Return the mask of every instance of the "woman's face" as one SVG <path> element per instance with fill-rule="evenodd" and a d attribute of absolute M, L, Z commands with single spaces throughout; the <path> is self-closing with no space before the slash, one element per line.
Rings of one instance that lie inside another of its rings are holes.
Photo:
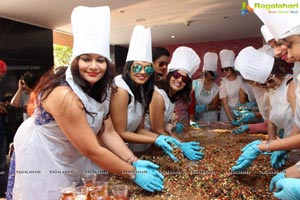
<path fill-rule="evenodd" d="M 153 65 L 155 73 L 160 74 L 158 75 L 163 75 L 165 72 L 167 68 L 169 57 L 165 55 L 162 55 L 162 56 L 157 59 L 157 60 L 153 62 Z"/>
<path fill-rule="evenodd" d="M 203 73 L 204 81 L 207 82 L 212 82 L 214 79 L 214 77 L 210 72 L 206 71 Z"/>
<path fill-rule="evenodd" d="M 226 68 L 222 68 L 222 71 L 225 75 L 225 77 L 229 77 L 229 76 L 233 75 L 233 72 L 231 67 L 224 67 Z"/>
<path fill-rule="evenodd" d="M 266 83 L 266 84 L 269 88 L 273 88 L 271 89 L 276 90 L 281 84 L 283 80 L 283 79 L 280 78 L 275 76 L 276 75 L 272 74 L 267 78 Z"/>
<path fill-rule="evenodd" d="M 299 62 L 300 60 L 300 35 L 293 35 L 291 36 L 286 38 L 282 40 L 281 39 L 282 46 L 284 46 L 286 48 L 287 52 L 287 59 L 292 62 Z"/>
<path fill-rule="evenodd" d="M 105 57 L 102 56 L 97 54 L 84 54 L 80 56 L 78 60 L 79 72 L 82 78 L 85 80 L 92 86 L 101 79 L 104 75 L 107 69 L 107 63 Z"/>
<path fill-rule="evenodd" d="M 187 73 L 183 70 L 180 70 L 176 71 L 172 72 L 171 71 L 172 75 L 170 79 L 170 88 L 173 93 L 174 94 L 183 89 L 190 80 Z"/>
<path fill-rule="evenodd" d="M 148 81 L 151 75 L 153 74 L 154 70 L 152 64 L 148 62 L 140 61 L 134 61 L 130 68 L 130 76 L 131 80 L 135 82 L 137 84 L 143 85 L 144 84 Z"/>

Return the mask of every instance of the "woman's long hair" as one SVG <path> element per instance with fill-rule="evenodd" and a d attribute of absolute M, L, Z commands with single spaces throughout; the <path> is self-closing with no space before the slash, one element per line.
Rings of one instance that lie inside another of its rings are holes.
<path fill-rule="evenodd" d="M 180 100 L 185 104 L 189 104 L 191 100 L 191 96 L 190 96 L 192 89 L 192 79 L 189 80 L 189 81 L 182 90 L 179 91 L 175 94 L 171 96 L 170 85 L 170 80 L 174 72 L 176 72 L 179 70 L 174 70 L 176 71 L 172 71 L 167 74 L 166 79 L 164 86 L 160 87 L 161 88 L 165 90 L 169 97 L 172 103 L 173 103 Z"/>
<path fill-rule="evenodd" d="M 80 86 L 84 92 L 85 92 L 99 103 L 103 103 L 105 99 L 109 96 L 108 92 L 109 92 L 108 88 L 114 88 L 113 83 L 113 78 L 115 70 L 113 65 L 105 58 L 107 64 L 107 68 L 105 73 L 103 77 L 91 87 L 89 86 L 88 82 L 81 77 L 79 71 L 78 62 L 79 56 L 72 61 L 71 66 L 71 74 L 72 72 L 74 82 Z M 68 67 L 62 66 L 55 69 L 52 68 L 45 73 L 40 79 L 37 84 L 37 85 L 31 94 L 29 103 L 27 107 L 27 111 L 30 116 L 33 112 L 37 102 L 45 100 L 52 91 L 57 87 L 62 85 L 66 85 L 66 78 L 65 73 Z M 42 99 L 38 99 L 38 95 L 43 94 Z"/>
<path fill-rule="evenodd" d="M 133 94 L 136 100 L 137 101 L 141 103 L 144 106 L 145 110 L 145 112 L 148 108 L 151 101 L 154 89 L 155 80 L 154 79 L 154 74 L 151 75 L 146 83 L 142 85 L 138 84 L 137 84 L 131 79 L 130 75 L 131 67 L 133 63 L 133 61 L 129 61 L 127 62 L 126 63 L 124 69 L 122 73 L 122 77 L 129 87 Z"/>

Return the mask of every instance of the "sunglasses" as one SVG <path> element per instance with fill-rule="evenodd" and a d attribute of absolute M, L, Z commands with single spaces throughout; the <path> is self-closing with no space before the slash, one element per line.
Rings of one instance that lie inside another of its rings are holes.
<path fill-rule="evenodd" d="M 173 72 L 172 76 L 174 77 L 172 78 L 179 79 L 181 76 L 182 83 L 183 81 L 186 85 L 190 80 L 191 79 L 187 76 L 185 76 L 176 71 L 174 72 Z"/>
<path fill-rule="evenodd" d="M 275 81 L 275 74 L 274 74 L 266 80 L 266 83 L 269 84 L 273 84 Z"/>
<path fill-rule="evenodd" d="M 163 62 L 159 62 L 158 66 L 161 67 L 166 66 L 170 63 L 166 62 L 162 61 Z"/>
<path fill-rule="evenodd" d="M 224 67 L 226 68 L 222 68 L 222 72 L 226 71 L 226 72 L 230 70 L 231 67 Z"/>
<path fill-rule="evenodd" d="M 153 65 L 147 65 L 143 67 L 143 66 L 139 64 L 136 64 L 132 65 L 132 71 L 137 74 L 138 72 L 139 74 L 142 70 L 143 68 L 145 72 L 145 73 L 149 75 L 152 75 L 154 71 L 153 67 L 151 66 Z"/>

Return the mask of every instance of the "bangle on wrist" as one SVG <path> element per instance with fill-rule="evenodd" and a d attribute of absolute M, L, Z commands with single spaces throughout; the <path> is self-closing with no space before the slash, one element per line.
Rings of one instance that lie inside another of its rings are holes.
<path fill-rule="evenodd" d="M 135 161 L 132 161 L 136 158 L 134 154 L 132 154 L 129 158 L 124 161 L 130 164 L 133 164 L 131 163 Z"/>
<path fill-rule="evenodd" d="M 271 140 L 269 140 L 265 142 L 266 150 L 268 152 L 272 152 L 270 149 L 270 144 Z"/>

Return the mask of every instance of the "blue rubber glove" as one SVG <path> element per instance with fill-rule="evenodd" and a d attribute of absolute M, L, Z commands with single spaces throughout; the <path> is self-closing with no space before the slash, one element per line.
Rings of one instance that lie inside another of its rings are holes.
<path fill-rule="evenodd" d="M 282 179 L 286 178 L 285 175 L 285 173 L 279 173 L 271 179 L 270 186 L 269 188 L 271 192 L 273 191 L 275 187 L 277 182 Z"/>
<path fill-rule="evenodd" d="M 286 178 L 279 180 L 276 184 L 277 191 L 273 193 L 274 197 L 275 197 L 282 200 L 299 200 L 300 198 L 300 179 L 296 178 Z"/>
<path fill-rule="evenodd" d="M 184 129 L 184 125 L 180 122 L 177 122 L 175 126 L 175 132 L 178 133 L 183 133 Z"/>
<path fill-rule="evenodd" d="M 151 172 L 151 174 L 155 176 L 160 178 L 163 182 L 164 178 L 164 176 L 158 171 L 159 165 L 157 165 L 149 161 L 145 160 L 138 160 L 134 162 L 133 161 L 133 166 L 138 167 L 143 167 L 149 169 L 149 172 Z"/>
<path fill-rule="evenodd" d="M 163 189 L 164 187 L 163 179 L 162 181 L 161 178 L 156 176 L 152 174 L 153 172 L 149 169 L 145 167 L 136 167 L 136 176 L 133 180 L 135 183 L 144 189 L 151 192 L 164 190 Z"/>
<path fill-rule="evenodd" d="M 206 111 L 207 105 L 205 104 L 199 104 L 195 106 L 195 110 L 196 114 L 199 114 L 205 111 Z"/>
<path fill-rule="evenodd" d="M 274 151 L 273 153 L 272 151 L 270 162 L 271 160 L 271 166 L 276 169 L 280 168 L 285 164 L 285 160 L 288 158 L 287 151 Z"/>
<path fill-rule="evenodd" d="M 230 169 L 234 172 L 236 171 L 240 171 L 244 170 L 249 167 L 252 163 L 257 157 L 258 155 L 262 153 L 262 151 L 258 149 L 257 145 L 261 143 L 261 141 L 257 140 L 253 142 L 252 142 L 244 147 L 242 150 L 243 152 L 241 156 L 240 156 L 236 162 L 236 163 L 237 164 Z"/>
<path fill-rule="evenodd" d="M 173 149 L 169 143 L 171 143 L 177 147 L 181 146 L 180 145 L 180 142 L 174 138 L 169 136 L 161 135 L 159 136 L 158 136 L 155 142 L 155 145 L 162 148 L 162 149 L 173 161 L 178 162 L 179 160 L 172 154 Z"/>
<path fill-rule="evenodd" d="M 237 110 L 235 109 L 234 108 L 233 113 L 235 117 L 240 117 L 249 112 L 248 110 Z"/>
<path fill-rule="evenodd" d="M 182 151 L 185 157 L 186 157 L 190 160 L 195 161 L 197 161 L 203 158 L 204 154 L 205 153 L 199 151 L 205 149 L 199 145 L 201 144 L 197 142 L 184 142 L 180 144 L 180 148 Z"/>
<path fill-rule="evenodd" d="M 249 125 L 245 124 L 247 125 L 242 125 L 232 130 L 233 133 L 235 134 L 239 134 L 249 130 Z"/>
<path fill-rule="evenodd" d="M 190 126 L 196 129 L 198 129 L 202 127 L 197 123 L 193 121 L 190 121 Z"/>
<path fill-rule="evenodd" d="M 231 123 L 232 125 L 239 126 L 240 124 L 240 123 L 236 121 L 238 120 L 232 120 Z"/>
<path fill-rule="evenodd" d="M 241 118 L 237 120 L 238 123 L 242 123 L 242 122 L 246 123 L 250 121 L 250 120 L 255 118 L 256 117 L 254 113 L 252 112 L 245 112 L 247 113 L 243 114 Z"/>
<path fill-rule="evenodd" d="M 236 110 L 246 110 L 257 109 L 258 107 L 256 102 L 249 102 L 247 103 L 241 104 L 237 104 L 235 107 Z"/>

